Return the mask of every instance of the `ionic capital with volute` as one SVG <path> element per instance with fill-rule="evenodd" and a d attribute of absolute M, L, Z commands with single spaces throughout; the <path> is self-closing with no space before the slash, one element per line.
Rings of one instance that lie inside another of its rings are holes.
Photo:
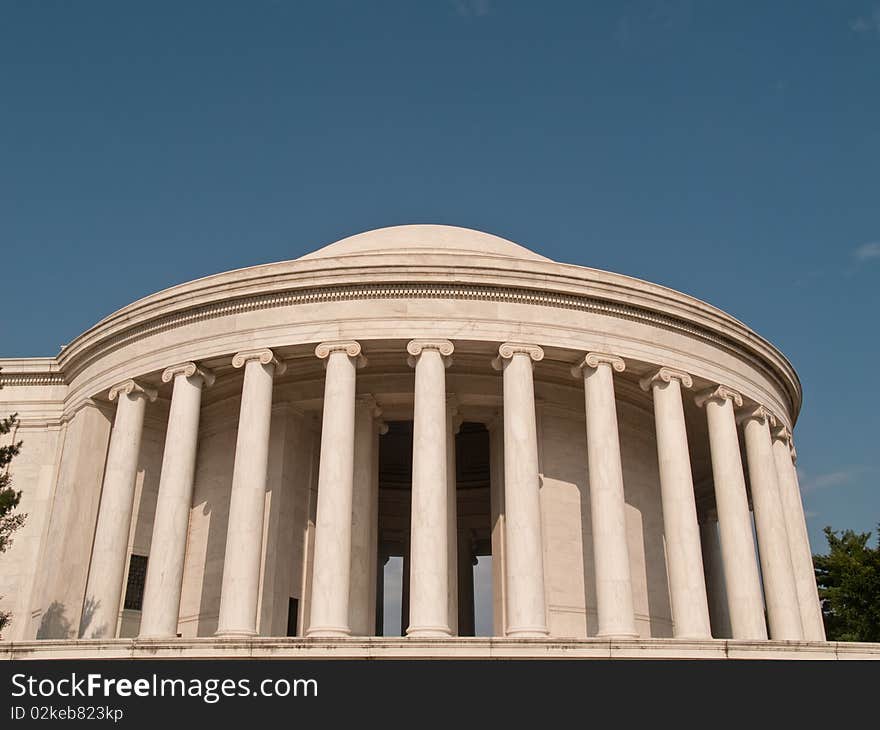
<path fill-rule="evenodd" d="M 233 367 L 237 369 L 243 367 L 248 361 L 257 360 L 264 365 L 272 364 L 274 367 L 274 375 L 280 375 L 284 373 L 286 369 L 286 364 L 277 358 L 271 349 L 265 348 L 241 351 L 233 357 L 232 362 Z"/>
<path fill-rule="evenodd" d="M 204 386 L 209 387 L 215 382 L 215 376 L 212 371 L 191 361 L 173 365 L 166 368 L 162 374 L 162 381 L 166 383 L 171 382 L 175 376 L 181 374 L 188 378 L 201 378 Z"/>
<path fill-rule="evenodd" d="M 626 366 L 624 360 L 618 356 L 612 354 L 595 352 L 588 352 L 580 362 L 571 367 L 571 373 L 573 377 L 578 378 L 584 377 L 586 368 L 595 369 L 604 364 L 609 365 L 613 371 L 619 372 L 623 372 Z"/>
<path fill-rule="evenodd" d="M 351 358 L 355 358 L 355 364 L 357 368 L 362 368 L 367 365 L 367 361 L 366 357 L 362 355 L 362 348 L 359 342 L 352 340 L 342 340 L 338 341 L 327 341 L 316 345 L 315 354 L 319 359 L 325 360 L 332 354 L 338 352 L 343 352 Z"/>
<path fill-rule="evenodd" d="M 778 425 L 771 429 L 771 435 L 774 441 L 778 440 L 784 443 L 788 446 L 793 462 L 796 462 L 797 456 L 793 441 L 793 436 L 791 431 L 786 425 Z"/>
<path fill-rule="evenodd" d="M 413 339 L 408 343 L 406 348 L 409 355 L 407 362 L 410 367 L 415 367 L 419 357 L 424 351 L 437 351 L 441 356 L 445 367 L 449 367 L 452 363 L 451 355 L 454 353 L 454 346 L 451 341 L 444 339 Z"/>
<path fill-rule="evenodd" d="M 641 389 L 646 392 L 650 390 L 653 384 L 656 382 L 668 383 L 674 379 L 678 381 L 683 388 L 690 389 L 693 385 L 693 378 L 686 372 L 666 367 L 662 367 L 655 372 L 643 378 L 639 381 Z"/>
<path fill-rule="evenodd" d="M 783 424 L 779 424 L 771 429 L 771 435 L 774 441 L 779 440 L 790 446 L 792 445 L 792 435 L 790 429 Z"/>
<path fill-rule="evenodd" d="M 497 371 L 503 370 L 504 365 L 504 361 L 509 361 L 517 354 L 523 354 L 528 355 L 533 362 L 540 362 L 544 357 L 544 351 L 540 346 L 528 343 L 512 342 L 506 342 L 500 345 L 497 357 L 492 360 L 492 367 Z"/>
<path fill-rule="evenodd" d="M 374 397 L 371 393 L 364 393 L 356 396 L 355 405 L 356 409 L 367 409 L 374 420 L 374 425 L 375 429 L 381 436 L 388 432 L 389 428 L 387 424 L 381 417 L 383 413 L 382 409 Z"/>
<path fill-rule="evenodd" d="M 448 393 L 446 399 L 447 412 L 452 416 L 452 434 L 458 434 L 463 420 L 459 411 L 459 400 L 456 394 Z"/>
<path fill-rule="evenodd" d="M 746 408 L 737 415 L 737 423 L 742 424 L 750 420 L 756 420 L 761 423 L 766 421 L 771 430 L 777 426 L 777 421 L 774 415 L 764 406 L 759 405 L 750 406 Z"/>
<path fill-rule="evenodd" d="M 695 396 L 695 402 L 698 407 L 703 407 L 708 401 L 717 401 L 730 400 L 736 407 L 741 407 L 743 403 L 742 395 L 728 386 L 718 385 L 702 391 Z"/>
<path fill-rule="evenodd" d="M 151 402 L 155 401 L 157 397 L 157 390 L 144 386 L 132 379 L 128 379 L 110 388 L 108 399 L 113 402 L 120 394 L 145 398 Z"/>
<path fill-rule="evenodd" d="M 501 412 L 495 411 L 484 423 L 485 428 L 490 434 L 496 431 L 503 431 L 503 416 Z"/>

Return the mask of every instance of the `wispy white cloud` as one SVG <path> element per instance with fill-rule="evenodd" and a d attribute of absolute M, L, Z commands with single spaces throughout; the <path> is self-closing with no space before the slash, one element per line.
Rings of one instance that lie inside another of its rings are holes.
<path fill-rule="evenodd" d="M 853 251 L 853 256 L 857 261 L 862 262 L 874 259 L 880 258 L 880 241 L 864 243 Z"/>
<path fill-rule="evenodd" d="M 453 0 L 453 4 L 458 15 L 462 17 L 484 17 L 490 15 L 492 10 L 490 4 L 490 0 Z"/>
<path fill-rule="evenodd" d="M 869 470 L 863 466 L 850 466 L 835 471 L 814 475 L 810 475 L 799 469 L 798 473 L 800 485 L 803 492 L 810 492 L 819 490 L 847 485 L 855 479 Z"/>
<path fill-rule="evenodd" d="M 870 34 L 880 35 L 880 6 L 876 6 L 870 14 L 870 15 L 858 17 L 850 22 L 850 29 L 854 32 L 861 35 Z"/>

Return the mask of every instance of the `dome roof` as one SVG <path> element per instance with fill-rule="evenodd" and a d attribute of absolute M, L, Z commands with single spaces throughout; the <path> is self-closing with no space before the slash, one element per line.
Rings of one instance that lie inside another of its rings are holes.
<path fill-rule="evenodd" d="M 372 230 L 351 236 L 300 257 L 303 260 L 365 254 L 388 253 L 460 253 L 475 254 L 541 261 L 551 260 L 515 243 L 487 233 L 466 228 L 444 225 L 400 225 Z"/>

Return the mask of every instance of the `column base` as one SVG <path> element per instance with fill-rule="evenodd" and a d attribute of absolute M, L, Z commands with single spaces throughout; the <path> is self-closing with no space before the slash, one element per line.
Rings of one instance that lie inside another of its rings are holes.
<path fill-rule="evenodd" d="M 714 638 L 708 634 L 691 634 L 675 635 L 672 637 L 676 640 L 695 641 L 704 641 L 711 640 Z"/>
<path fill-rule="evenodd" d="M 345 626 L 334 627 L 330 626 L 323 627 L 315 627 L 307 629 L 305 636 L 308 638 L 345 638 L 351 636 L 351 631 L 349 627 Z"/>
<path fill-rule="evenodd" d="M 446 626 L 424 626 L 422 627 L 409 627 L 406 631 L 406 636 L 414 638 L 452 638 L 451 630 Z"/>
<path fill-rule="evenodd" d="M 219 629 L 214 633 L 215 638 L 228 638 L 232 639 L 239 638 L 250 638 L 258 636 L 257 632 L 253 630 L 239 629 Z"/>
<path fill-rule="evenodd" d="M 525 626 L 519 627 L 508 628 L 505 635 L 506 637 L 515 638 L 545 638 L 549 636 L 549 630 L 544 626 Z"/>
<path fill-rule="evenodd" d="M 137 640 L 170 640 L 178 638 L 177 633 L 146 633 L 142 634 L 138 634 Z"/>
<path fill-rule="evenodd" d="M 641 636 L 636 632 L 614 631 L 607 631 L 605 632 L 600 632 L 596 634 L 596 638 L 609 639 L 637 639 Z"/>

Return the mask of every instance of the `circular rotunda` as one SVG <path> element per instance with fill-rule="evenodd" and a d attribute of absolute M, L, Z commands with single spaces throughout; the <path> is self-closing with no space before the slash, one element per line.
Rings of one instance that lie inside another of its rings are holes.
<path fill-rule="evenodd" d="M 18 411 L 24 449 L 12 466 L 30 520 L 0 563 L 0 595 L 15 617 L 5 640 L 39 656 L 235 655 L 466 656 L 671 656 L 827 652 L 790 435 L 802 401 L 799 379 L 784 354 L 737 319 L 693 297 L 631 277 L 553 261 L 494 235 L 452 226 L 405 225 L 357 234 L 297 259 L 213 275 L 153 294 L 112 314 L 65 346 L 56 358 L 0 359 L 0 412 Z M 389 601 L 389 569 L 397 565 L 400 592 Z"/>

